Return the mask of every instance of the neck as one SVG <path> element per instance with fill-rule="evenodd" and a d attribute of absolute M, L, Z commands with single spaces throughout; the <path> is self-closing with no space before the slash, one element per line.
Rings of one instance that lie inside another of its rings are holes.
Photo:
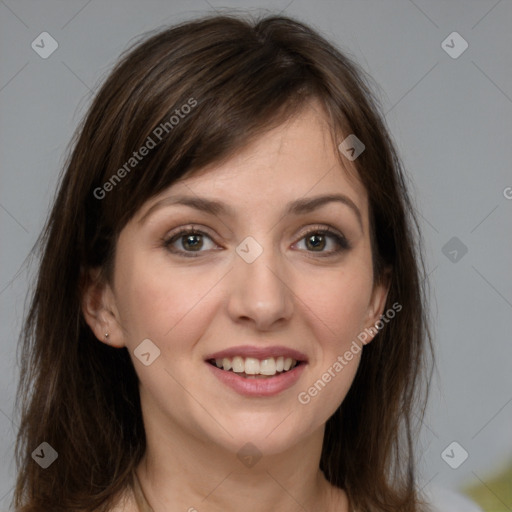
<path fill-rule="evenodd" d="M 320 429 L 293 447 L 281 453 L 252 458 L 246 458 L 212 442 L 204 441 L 192 436 L 175 424 L 162 428 L 162 422 L 146 423 L 146 452 L 137 469 L 137 474 L 149 505 L 156 512 L 184 511 L 193 512 L 224 512 L 228 510 L 243 510 L 247 512 L 289 512 L 317 510 L 344 512 L 349 512 L 347 497 L 344 492 L 330 485 L 319 468 L 324 429 Z"/>

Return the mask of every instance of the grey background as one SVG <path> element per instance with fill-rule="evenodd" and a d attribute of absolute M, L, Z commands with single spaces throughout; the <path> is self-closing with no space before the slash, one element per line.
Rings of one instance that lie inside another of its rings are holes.
<path fill-rule="evenodd" d="M 487 481 L 511 459 L 512 449 L 512 314 L 512 198 L 511 162 L 512 158 L 512 2 L 508 0 L 453 1 L 401 0 L 327 1 L 316 3 L 303 0 L 266 2 L 198 0 L 188 1 L 52 1 L 0 0 L 1 74 L 0 78 L 1 142 L 0 237 L 1 243 L 0 289 L 1 316 L 0 329 L 0 510 L 7 510 L 14 482 L 13 450 L 16 428 L 13 406 L 17 378 L 16 347 L 28 285 L 34 274 L 17 273 L 43 226 L 71 135 L 89 104 L 92 95 L 123 49 L 143 32 L 224 8 L 281 11 L 310 23 L 341 48 L 354 56 L 378 83 L 388 123 L 413 183 L 413 192 L 421 217 L 433 304 L 432 316 L 437 351 L 438 371 L 421 440 L 421 471 L 423 480 L 452 488 Z M 60 47 L 47 59 L 43 59 L 30 47 L 33 40 L 45 30 L 56 39 Z M 454 440 L 468 451 L 470 457 L 455 471 L 439 455 Z M 470 46 L 457 60 L 450 57 L 440 45 L 451 32 L 458 31 Z M 443 252 L 443 247 L 454 235 L 468 248 L 467 254 L 454 263 Z"/>

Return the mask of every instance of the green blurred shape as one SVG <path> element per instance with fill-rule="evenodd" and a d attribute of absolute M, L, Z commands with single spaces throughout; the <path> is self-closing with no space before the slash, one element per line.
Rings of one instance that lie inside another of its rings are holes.
<path fill-rule="evenodd" d="M 463 492 L 476 502 L 486 512 L 508 512 L 512 511 L 512 460 L 507 468 L 501 473 L 494 477 L 488 479 L 482 480 L 480 484 L 476 484 L 465 488 Z"/>

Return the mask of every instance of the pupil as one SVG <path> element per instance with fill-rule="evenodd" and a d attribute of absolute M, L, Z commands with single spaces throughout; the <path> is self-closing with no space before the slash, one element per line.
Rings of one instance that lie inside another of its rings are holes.
<path fill-rule="evenodd" d="M 323 236 L 324 235 L 311 235 L 307 240 L 309 246 L 310 246 L 314 249 L 316 249 L 320 247 L 320 249 L 323 249 L 325 245 L 325 240 Z M 312 243 L 310 242 L 313 241 Z"/>
<path fill-rule="evenodd" d="M 202 235 L 192 234 L 194 235 L 187 235 L 185 245 L 189 248 L 196 250 L 202 247 L 202 242 L 203 241 L 198 238 Z"/>

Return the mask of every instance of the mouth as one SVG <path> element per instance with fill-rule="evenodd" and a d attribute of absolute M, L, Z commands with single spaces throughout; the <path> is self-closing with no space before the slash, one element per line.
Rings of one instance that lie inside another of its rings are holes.
<path fill-rule="evenodd" d="M 246 397 L 271 397 L 279 395 L 294 386 L 309 363 L 308 358 L 305 354 L 295 349 L 284 346 L 269 346 L 245 345 L 230 348 L 204 356 L 205 363 L 216 379 L 239 394 Z"/>
<path fill-rule="evenodd" d="M 271 379 L 291 371 L 301 365 L 305 365 L 306 361 L 299 360 L 289 357 L 282 356 L 272 357 L 267 357 L 263 359 L 259 359 L 255 357 L 251 357 L 233 356 L 235 357 L 212 358 L 205 361 L 223 371 L 233 373 L 240 377 L 248 379 Z"/>

